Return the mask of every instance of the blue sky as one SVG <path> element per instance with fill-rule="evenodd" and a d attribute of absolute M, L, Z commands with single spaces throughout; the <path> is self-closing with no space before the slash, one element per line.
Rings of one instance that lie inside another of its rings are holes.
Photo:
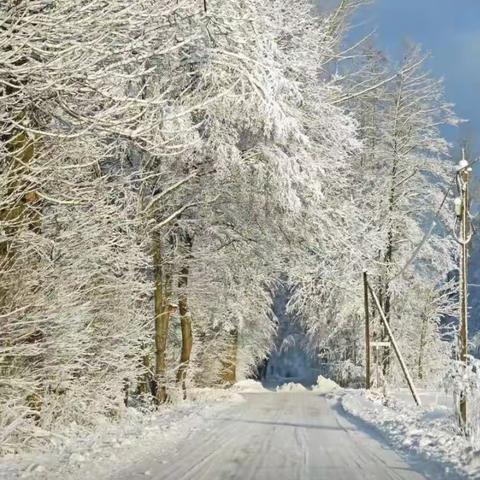
<path fill-rule="evenodd" d="M 356 28 L 353 34 L 357 36 L 362 32 L 376 30 L 377 45 L 395 60 L 399 57 L 404 40 L 408 39 L 420 44 L 432 56 L 427 65 L 435 76 L 444 78 L 447 99 L 456 105 L 456 112 L 461 118 L 471 120 L 459 129 L 449 129 L 444 132 L 450 141 L 454 141 L 465 135 L 473 136 L 478 151 L 480 151 L 480 0 L 376 0 L 372 5 L 362 8 L 355 20 Z"/>

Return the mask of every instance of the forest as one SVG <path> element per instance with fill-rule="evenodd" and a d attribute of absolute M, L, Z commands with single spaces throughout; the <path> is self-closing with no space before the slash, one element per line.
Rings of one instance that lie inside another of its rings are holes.
<path fill-rule="evenodd" d="M 402 62 L 391 61 L 368 36 L 356 44 L 347 41 L 354 13 L 362 0 L 343 0 L 332 10 L 300 0 L 2 0 L 0 12 L 0 453 L 12 453 L 47 442 L 48 436 L 75 424 L 81 429 L 93 428 L 102 421 L 118 421 L 131 405 L 149 411 L 187 400 L 193 387 L 227 388 L 238 380 L 258 376 L 274 346 L 279 322 L 271 308 L 279 292 L 287 292 L 286 312 L 304 333 L 308 354 L 334 365 L 337 383 L 362 385 L 365 365 L 362 272 L 367 271 L 416 384 L 423 386 L 436 385 L 450 372 L 456 349 L 458 244 L 454 239 L 456 157 L 441 132 L 442 125 L 456 125 L 460 122 L 444 95 L 442 81 L 431 75 L 425 63 L 429 56 L 413 43 L 405 43 Z M 385 355 L 380 375 L 394 385 L 404 382 L 398 364 Z M 373 338 L 381 341 L 386 336 L 377 314 L 372 317 Z"/>

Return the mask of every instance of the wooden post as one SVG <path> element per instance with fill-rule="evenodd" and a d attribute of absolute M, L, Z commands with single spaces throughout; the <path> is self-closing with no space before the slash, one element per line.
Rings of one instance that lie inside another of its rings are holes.
<path fill-rule="evenodd" d="M 403 358 L 394 337 L 388 321 L 387 320 L 377 296 L 367 281 L 368 288 L 373 298 L 380 315 L 383 322 L 393 348 L 398 359 L 410 390 L 415 401 L 418 406 L 421 406 L 421 402 L 415 390 L 413 382 Z"/>
<path fill-rule="evenodd" d="M 370 328 L 369 307 L 368 284 L 367 276 L 367 272 L 365 270 L 363 273 L 364 297 L 365 323 L 365 360 L 366 364 L 365 379 L 365 388 L 370 390 L 371 384 L 371 364 L 370 333 Z"/>

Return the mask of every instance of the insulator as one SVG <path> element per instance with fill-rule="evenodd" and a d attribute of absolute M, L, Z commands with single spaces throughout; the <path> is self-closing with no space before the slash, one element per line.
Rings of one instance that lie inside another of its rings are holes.
<path fill-rule="evenodd" d="M 462 212 L 462 201 L 460 197 L 456 197 L 454 200 L 455 211 L 456 215 L 460 217 Z"/>

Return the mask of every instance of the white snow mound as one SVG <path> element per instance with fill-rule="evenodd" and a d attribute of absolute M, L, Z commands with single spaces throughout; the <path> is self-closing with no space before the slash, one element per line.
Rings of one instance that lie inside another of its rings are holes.
<path fill-rule="evenodd" d="M 216 402 L 233 402 L 240 403 L 246 400 L 237 392 L 230 390 L 226 390 L 215 388 L 202 387 L 204 388 L 190 388 L 189 391 L 188 399 L 195 402 L 211 403 Z"/>
<path fill-rule="evenodd" d="M 322 376 L 323 375 L 319 375 L 317 379 L 317 383 L 313 388 L 312 390 L 316 393 L 325 394 L 329 393 L 340 388 L 338 384 L 332 380 Z"/>
<path fill-rule="evenodd" d="M 345 411 L 373 425 L 383 433 L 393 445 L 419 456 L 445 466 L 446 478 L 463 478 L 480 479 L 480 464 L 478 456 L 478 448 L 473 437 L 469 439 L 463 436 L 459 431 L 453 409 L 442 405 L 436 406 L 412 408 L 412 404 L 395 400 L 394 396 L 390 396 L 388 400 L 380 395 L 370 391 L 360 390 L 355 391 L 351 390 L 341 397 L 341 405 Z"/>
<path fill-rule="evenodd" d="M 245 379 L 247 380 L 242 380 L 233 385 L 231 389 L 236 392 L 243 393 L 262 393 L 267 391 L 260 382 L 256 381 L 252 379 Z"/>
<path fill-rule="evenodd" d="M 276 390 L 278 392 L 303 392 L 307 390 L 303 385 L 296 383 L 290 382 L 277 387 Z"/>

